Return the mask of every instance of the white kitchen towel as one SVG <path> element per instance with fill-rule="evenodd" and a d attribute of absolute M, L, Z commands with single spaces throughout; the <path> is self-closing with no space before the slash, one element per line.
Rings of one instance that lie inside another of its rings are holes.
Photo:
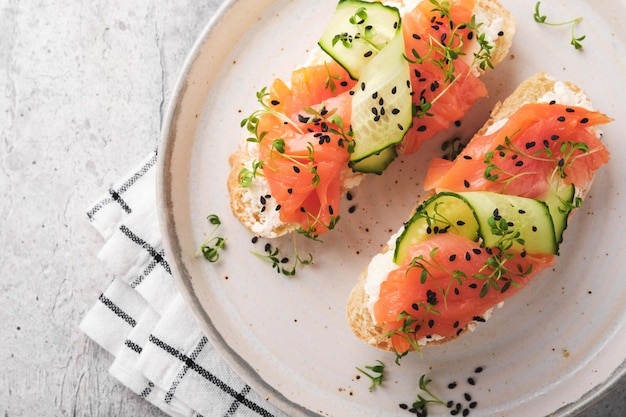
<path fill-rule="evenodd" d="M 254 391 L 238 377 L 213 347 L 194 321 L 175 285 L 163 248 L 156 210 L 155 174 L 157 155 L 156 150 L 135 169 L 115 184 L 88 209 L 87 216 L 90 223 L 102 236 L 105 242 L 97 256 L 115 277 L 80 323 L 81 330 L 115 357 L 109 370 L 112 375 L 134 392 L 171 416 L 240 417 L 284 417 L 283 413 Z"/>

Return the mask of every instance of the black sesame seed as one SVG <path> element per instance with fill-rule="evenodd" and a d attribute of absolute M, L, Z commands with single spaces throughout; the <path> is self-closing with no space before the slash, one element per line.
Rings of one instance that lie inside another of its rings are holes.
<path fill-rule="evenodd" d="M 356 209 L 356 206 L 352 205 L 354 206 L 350 206 L 348 210 L 349 213 L 354 213 Z"/>
<path fill-rule="evenodd" d="M 364 57 L 367 57 L 365 58 L 372 56 L 373 52 L 370 50 L 371 51 L 367 51 L 364 55 Z"/>
<path fill-rule="evenodd" d="M 458 415 L 459 411 L 457 410 L 451 410 L 450 413 L 450 415 L 454 416 Z"/>
<path fill-rule="evenodd" d="M 447 33 L 443 33 L 441 36 L 441 43 L 444 44 L 445 44 L 445 41 L 447 37 Z"/>
<path fill-rule="evenodd" d="M 263 196 L 261 196 L 260 199 L 260 203 L 263 205 L 267 204 L 266 203 L 266 198 Z"/>
<path fill-rule="evenodd" d="M 460 324 L 459 321 L 455 321 L 453 325 L 453 326 L 455 329 L 459 327 Z"/>
<path fill-rule="evenodd" d="M 580 120 L 581 125 L 582 124 L 585 124 L 589 122 L 589 119 L 586 117 Z"/>
<path fill-rule="evenodd" d="M 466 252 L 465 257 L 466 261 L 470 261 L 471 260 L 471 256 L 469 252 Z"/>
<path fill-rule="evenodd" d="M 465 188 L 469 188 L 470 186 L 470 184 L 468 180 L 464 180 L 464 184 Z"/>
<path fill-rule="evenodd" d="M 296 173 L 299 173 L 300 172 L 300 168 L 294 165 L 293 167 L 293 171 Z"/>
<path fill-rule="evenodd" d="M 459 336 L 463 331 L 463 329 L 458 329 L 456 333 L 456 336 Z"/>
<path fill-rule="evenodd" d="M 478 402 L 474 401 L 469 404 L 469 408 L 472 409 L 476 408 L 477 404 L 477 403 Z"/>
<path fill-rule="evenodd" d="M 271 247 L 270 243 L 266 243 L 264 247 L 264 250 L 267 252 L 271 251 Z"/>
<path fill-rule="evenodd" d="M 421 72 L 419 70 L 415 69 L 414 72 L 415 75 L 417 79 L 421 78 Z"/>
<path fill-rule="evenodd" d="M 427 127 L 424 125 L 420 125 L 417 129 L 418 132 L 423 132 L 427 130 Z"/>
<path fill-rule="evenodd" d="M 525 214 L 526 213 L 525 210 L 521 209 L 519 209 L 518 212 L 520 214 Z"/>
<path fill-rule="evenodd" d="M 556 102 L 555 100 L 551 100 L 549 103 L 549 105 L 553 105 L 557 103 Z"/>
<path fill-rule="evenodd" d="M 504 35 L 504 32 L 503 31 L 499 31 L 497 35 L 500 37 Z"/>
<path fill-rule="evenodd" d="M 439 86 L 439 82 L 435 80 L 435 81 L 431 83 L 430 87 L 430 91 L 433 92 L 435 92 Z"/>
<path fill-rule="evenodd" d="M 280 204 L 276 206 L 275 210 L 278 211 L 280 210 L 282 206 Z"/>
<path fill-rule="evenodd" d="M 280 104 L 280 102 L 279 101 L 274 99 L 275 100 L 271 100 L 271 104 L 275 106 Z"/>
<path fill-rule="evenodd" d="M 435 323 L 433 319 L 431 319 L 428 321 L 428 325 L 430 329 L 431 328 L 433 327 Z"/>
<path fill-rule="evenodd" d="M 468 160 L 472 160 L 472 157 L 468 155 L 464 155 L 463 158 L 463 159 Z"/>
<path fill-rule="evenodd" d="M 293 193 L 293 189 L 292 188 L 288 188 L 287 190 L 288 194 L 292 194 Z"/>
<path fill-rule="evenodd" d="M 536 147 L 536 142 L 532 141 L 527 143 L 526 142 L 526 146 L 525 144 L 526 149 L 530 149 L 534 147 L 535 145 Z"/>
<path fill-rule="evenodd" d="M 348 191 L 346 194 L 346 197 L 348 201 L 350 201 L 354 198 L 353 197 L 352 193 Z"/>
<path fill-rule="evenodd" d="M 447 402 L 446 407 L 448 408 L 452 408 L 454 404 L 455 403 L 451 400 Z"/>
<path fill-rule="evenodd" d="M 567 111 L 565 112 L 572 113 L 576 111 L 572 108 L 568 107 L 565 109 Z"/>
<path fill-rule="evenodd" d="M 519 167 L 523 166 L 524 163 L 521 159 L 519 162 L 518 160 L 515 164 L 515 166 Z"/>
<path fill-rule="evenodd" d="M 342 87 L 346 87 L 348 84 L 348 82 L 346 81 L 341 81 L 340 84 Z"/>
<path fill-rule="evenodd" d="M 260 211 L 261 213 L 265 212 L 267 207 L 265 206 L 263 206 Z"/>
<path fill-rule="evenodd" d="M 463 226 L 467 223 L 463 222 L 465 221 L 459 220 L 455 223 L 459 226 Z"/>
<path fill-rule="evenodd" d="M 399 114 L 400 110 L 395 108 L 393 109 L 391 110 L 393 111 L 391 111 L 393 115 L 395 115 Z"/>
<path fill-rule="evenodd" d="M 460 291 L 458 287 L 455 287 L 454 290 L 455 295 L 459 295 L 460 293 Z"/>
<path fill-rule="evenodd" d="M 328 209 L 329 213 L 332 215 L 334 214 L 334 210 L 331 204 L 330 206 L 329 204 Z"/>
<path fill-rule="evenodd" d="M 449 256 L 449 261 L 451 262 L 455 261 L 456 257 L 456 254 L 453 254 Z"/>
<path fill-rule="evenodd" d="M 462 417 L 466 417 L 469 416 L 470 412 L 470 410 L 466 408 L 467 409 L 463 409 L 462 415 L 464 416 Z"/>
<path fill-rule="evenodd" d="M 289 262 L 289 259 L 286 257 L 283 258 L 279 261 L 284 264 Z"/>
<path fill-rule="evenodd" d="M 551 136 L 551 140 L 557 140 L 559 139 L 559 135 L 557 135 L 555 134 Z"/>
<path fill-rule="evenodd" d="M 485 369 L 482 367 L 478 367 L 473 371 L 476 373 L 480 373 Z"/>
<path fill-rule="evenodd" d="M 298 118 L 299 122 L 304 123 L 308 123 L 310 119 L 310 118 L 304 116 L 300 114 L 299 113 Z"/>
<path fill-rule="evenodd" d="M 483 252 L 479 249 L 477 248 L 473 248 L 475 249 L 472 249 L 473 253 L 477 255 L 479 255 Z"/>
<path fill-rule="evenodd" d="M 412 34 L 412 37 L 417 40 L 421 40 L 421 37 L 417 34 Z"/>
<path fill-rule="evenodd" d="M 407 410 L 408 409 L 408 405 L 403 403 L 399 404 L 399 407 L 404 410 Z"/>
<path fill-rule="evenodd" d="M 536 226 L 532 226 L 532 231 L 535 232 L 538 230 Z"/>
<path fill-rule="evenodd" d="M 549 148 L 550 144 L 549 144 L 548 140 L 544 140 L 543 143 L 543 144 L 545 148 Z"/>
<path fill-rule="evenodd" d="M 378 92 L 374 92 L 372 95 L 372 99 L 376 99 L 378 96 Z"/>
<path fill-rule="evenodd" d="M 557 121 L 562 122 L 563 122 L 567 119 L 563 116 L 559 116 L 557 119 Z"/>
<path fill-rule="evenodd" d="M 391 93 L 395 95 L 397 91 L 397 87 L 395 86 L 391 89 Z"/>
<path fill-rule="evenodd" d="M 474 32 L 469 32 L 467 36 L 468 41 L 469 40 L 473 39 L 474 34 L 472 33 Z"/>
<path fill-rule="evenodd" d="M 355 94 L 356 93 L 352 90 L 350 90 L 349 92 L 349 96 L 350 94 L 351 96 Z"/>
<path fill-rule="evenodd" d="M 400 124 L 398 122 L 397 126 L 399 130 L 403 131 L 404 129 L 404 127 Z"/>
<path fill-rule="evenodd" d="M 448 389 L 452 389 L 456 388 L 457 384 L 456 382 L 452 382 L 448 384 Z"/>
<path fill-rule="evenodd" d="M 477 284 L 475 283 L 473 283 L 469 285 L 470 288 L 475 289 L 477 288 Z"/>
<path fill-rule="evenodd" d="M 471 401 L 472 399 L 471 395 L 468 393 L 464 393 L 464 397 L 466 401 Z"/>
<path fill-rule="evenodd" d="M 454 123 L 456 127 L 460 127 L 461 126 L 461 122 L 460 120 L 456 120 Z"/>
<path fill-rule="evenodd" d="M 254 236 L 251 240 L 252 243 L 255 244 L 257 243 L 259 239 L 258 236 Z"/>
<path fill-rule="evenodd" d="M 474 316 L 473 319 L 474 321 L 479 322 L 486 322 L 486 321 L 483 317 L 479 316 Z"/>
<path fill-rule="evenodd" d="M 366 86 L 365 87 L 365 83 L 363 82 L 361 82 L 360 87 L 361 85 L 361 90 L 364 91 Z"/>

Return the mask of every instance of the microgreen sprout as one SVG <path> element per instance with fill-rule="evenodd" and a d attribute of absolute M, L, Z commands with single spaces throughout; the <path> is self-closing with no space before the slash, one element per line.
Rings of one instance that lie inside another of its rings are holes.
<path fill-rule="evenodd" d="M 420 394 L 417 395 L 417 399 L 412 405 L 415 410 L 421 412 L 420 415 L 422 416 L 426 416 L 428 412 L 428 406 L 431 404 L 436 404 L 446 406 L 446 403 L 433 393 L 428 386 L 431 382 L 433 381 L 424 374 L 419 378 L 419 387 L 424 395 Z"/>
<path fill-rule="evenodd" d="M 471 275 L 475 278 L 484 281 L 483 285 L 480 292 L 480 298 L 485 297 L 491 288 L 502 293 L 506 292 L 511 286 L 519 288 L 519 284 L 513 280 L 513 277 L 524 277 L 528 275 L 532 272 L 532 263 L 529 264 L 528 268 L 524 269 L 521 264 L 517 264 L 515 269 L 511 269 L 507 263 L 515 257 L 515 253 L 511 250 L 515 244 L 523 246 L 526 241 L 521 237 L 521 233 L 518 228 L 514 228 L 512 224 L 498 214 L 496 209 L 493 216 L 488 219 L 488 224 L 493 235 L 500 236 L 495 246 L 495 250 L 489 250 L 492 254 L 478 273 Z"/>
<path fill-rule="evenodd" d="M 469 22 L 456 23 L 452 21 L 450 9 L 453 3 L 447 1 L 429 0 L 434 7 L 430 10 L 437 13 L 441 19 L 445 18 L 449 20 L 450 33 L 443 33 L 439 39 L 429 34 L 427 41 L 429 50 L 421 54 L 414 48 L 404 57 L 409 63 L 416 64 L 429 63 L 439 68 L 443 73 L 443 82 L 445 86 L 439 94 L 430 101 L 421 96 L 418 104 L 413 104 L 413 115 L 421 118 L 434 115 L 429 111 L 434 103 L 439 100 L 458 78 L 457 69 L 455 61 L 466 54 L 463 50 L 466 40 L 461 30 L 469 30 L 477 33 L 482 23 L 477 23 L 474 15 Z M 477 65 L 480 69 L 494 68 L 491 59 L 495 45 L 487 40 L 485 34 L 481 34 L 474 37 L 479 47 L 478 51 L 474 53 L 474 60 L 473 65 Z"/>
<path fill-rule="evenodd" d="M 356 367 L 357 370 L 366 376 L 371 380 L 371 384 L 369 388 L 370 392 L 374 390 L 376 386 L 381 386 L 384 379 L 384 367 L 385 367 L 384 363 L 377 359 L 377 365 L 369 365 L 364 367 L 373 373 L 372 374 L 358 367 Z"/>
<path fill-rule="evenodd" d="M 455 160 L 458 155 L 462 152 L 466 145 L 461 142 L 461 137 L 455 137 L 450 139 L 443 142 L 441 146 L 442 151 L 447 152 L 443 155 L 443 159 L 449 160 L 451 161 Z"/>
<path fill-rule="evenodd" d="M 309 253 L 309 258 L 301 258 L 298 252 L 294 236 L 293 242 L 295 262 L 290 266 L 287 265 L 290 261 L 288 257 L 282 256 L 279 247 L 274 247 L 269 243 L 265 243 L 264 250 L 265 254 L 254 251 L 250 251 L 257 257 L 271 264 L 272 268 L 276 270 L 277 273 L 287 276 L 295 276 L 298 267 L 303 267 L 313 263 L 313 256 Z"/>
<path fill-rule="evenodd" d="M 380 51 L 385 45 L 385 43 L 378 44 L 373 41 L 378 34 L 372 25 L 366 23 L 368 19 L 368 15 L 366 7 L 360 7 L 349 19 L 349 23 L 355 26 L 358 31 L 354 36 L 346 32 L 335 35 L 332 40 L 332 46 L 335 46 L 339 41 L 346 48 L 352 48 L 355 41 L 361 41 L 368 44 L 377 51 Z"/>
<path fill-rule="evenodd" d="M 197 257 L 201 255 L 208 261 L 213 263 L 219 261 L 219 251 L 225 247 L 226 239 L 219 236 L 214 236 L 215 233 L 220 226 L 221 222 L 218 216 L 214 214 L 207 216 L 208 222 L 215 227 L 202 244 L 196 254 Z"/>
<path fill-rule="evenodd" d="M 544 24 L 550 26 L 560 26 L 571 25 L 571 37 L 570 44 L 577 50 L 583 49 L 583 47 L 581 42 L 585 39 L 585 35 L 576 38 L 575 32 L 575 28 L 576 24 L 583 20 L 581 16 L 571 20 L 558 23 L 548 22 L 546 15 L 542 15 L 540 11 L 540 2 L 538 1 L 535 6 L 535 11 L 533 17 L 536 23 Z"/>

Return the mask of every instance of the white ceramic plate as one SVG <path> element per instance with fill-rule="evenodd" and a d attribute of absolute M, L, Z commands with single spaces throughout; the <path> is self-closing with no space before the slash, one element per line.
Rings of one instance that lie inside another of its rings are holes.
<path fill-rule="evenodd" d="M 626 34 L 621 20 L 626 14 L 626 3 L 613 1 L 552 1 L 542 5 L 542 12 L 555 20 L 584 16 L 575 33 L 586 35 L 583 51 L 575 51 L 569 44 L 570 29 L 541 26 L 533 21 L 534 2 L 502 1 L 516 15 L 518 30 L 509 58 L 485 78 L 492 97 L 476 106 L 460 130 L 464 138 L 483 123 L 494 103 L 509 94 L 519 82 L 540 70 L 582 86 L 599 109 L 617 119 L 603 130 L 613 161 L 601 170 L 591 193 L 569 228 L 555 270 L 546 271 L 496 313 L 488 324 L 455 341 L 404 359 L 399 367 L 393 363 L 394 356 L 366 346 L 352 335 L 346 323 L 343 305 L 360 271 L 404 220 L 422 193 L 421 182 L 430 156 L 439 155 L 443 136 L 430 142 L 420 154 L 399 160 L 381 177 L 371 176 L 353 192 L 356 212 L 349 214 L 345 203 L 338 229 L 324 237 L 324 244 L 298 243 L 301 253 L 312 252 L 316 263 L 291 279 L 275 273 L 270 266 L 251 254 L 251 250 L 263 252 L 263 242 L 251 243 L 252 236 L 231 216 L 226 185 L 229 158 L 243 133 L 238 122 L 256 108 L 255 93 L 278 77 L 288 78 L 291 70 L 304 62 L 335 6 L 335 1 L 262 0 L 227 2 L 203 32 L 187 60 L 170 107 L 161 147 L 158 193 L 165 242 L 173 271 L 189 304 L 205 332 L 247 383 L 291 415 L 368 416 L 408 415 L 397 404 L 410 403 L 417 397 L 419 376 L 425 372 L 434 379 L 433 388 L 445 398 L 462 401 L 462 394 L 469 389 L 478 403 L 475 414 L 517 416 L 566 415 L 582 408 L 624 373 L 626 353 L 626 282 L 623 263 L 626 246 L 622 207 L 626 204 L 622 186 L 626 180 L 626 152 L 621 151 L 626 113 Z M 218 214 L 223 223 L 218 233 L 228 239 L 226 251 L 215 265 L 193 256 L 211 228 L 205 219 L 208 214 Z M 359 377 L 355 367 L 373 364 L 378 358 L 388 366 L 384 385 L 370 393 L 368 379 Z M 463 383 L 477 366 L 485 366 L 474 387 Z M 285 253 L 291 251 L 291 239 L 275 242 Z M 460 383 L 455 391 L 445 387 L 451 380 Z M 432 412 L 448 413 L 445 409 L 433 407 Z"/>

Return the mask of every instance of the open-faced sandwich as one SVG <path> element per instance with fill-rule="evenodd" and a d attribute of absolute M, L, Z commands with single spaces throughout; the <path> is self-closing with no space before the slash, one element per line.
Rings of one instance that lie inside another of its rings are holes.
<path fill-rule="evenodd" d="M 319 41 L 319 48 L 311 51 L 309 63 L 293 71 L 290 81 L 276 79 L 270 87 L 256 93 L 260 108 L 242 122 L 248 133 L 230 159 L 232 169 L 228 181 L 233 214 L 256 236 L 271 238 L 296 230 L 313 238 L 333 228 L 339 219 L 341 195 L 359 183 L 365 173 L 382 173 L 397 155 L 416 152 L 422 143 L 461 119 L 477 99 L 488 94 L 479 76 L 503 60 L 511 43 L 514 31 L 513 17 L 495 0 L 417 1 L 413 0 L 374 2 L 355 0 L 340 0 L 330 21 Z"/>
<path fill-rule="evenodd" d="M 523 287 L 537 274 L 553 265 L 568 221 L 574 210 L 581 205 L 598 169 L 609 161 L 609 153 L 601 141 L 601 134 L 597 126 L 612 120 L 594 109 L 589 100 L 579 88 L 569 83 L 558 82 L 542 72 L 523 82 L 512 95 L 494 109 L 490 119 L 468 144 L 454 161 L 436 159 L 431 162 L 425 183 L 428 196 L 414 211 L 400 230 L 392 236 L 384 250 L 374 257 L 362 273 L 348 300 L 347 309 L 350 326 L 357 336 L 371 345 L 403 355 L 410 350 L 419 350 L 422 346 L 450 341 L 488 319 L 494 308 Z"/>

